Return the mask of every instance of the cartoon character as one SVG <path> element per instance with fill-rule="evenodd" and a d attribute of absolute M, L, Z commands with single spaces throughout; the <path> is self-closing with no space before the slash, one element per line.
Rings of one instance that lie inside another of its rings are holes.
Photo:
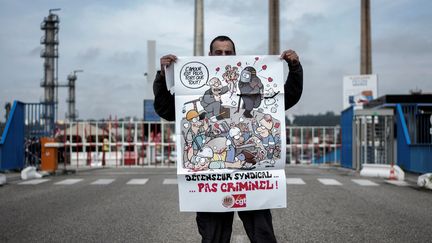
<path fill-rule="evenodd" d="M 238 71 L 238 67 L 231 67 L 231 65 L 227 65 L 225 68 L 225 72 L 222 76 L 225 81 L 228 85 L 230 93 L 231 93 L 230 97 L 230 99 L 235 92 L 236 94 L 237 89 L 236 85 L 238 81 L 239 75 Z"/>
<path fill-rule="evenodd" d="M 253 169 L 257 163 L 257 161 L 256 154 L 253 153 L 247 150 L 245 150 L 241 152 L 236 158 L 242 162 L 242 168 L 247 169 Z"/>
<path fill-rule="evenodd" d="M 207 82 L 207 85 L 211 87 L 204 93 L 204 94 L 200 101 L 201 106 L 203 107 L 206 112 L 206 117 L 210 118 L 214 122 L 215 122 L 224 118 L 228 118 L 230 116 L 229 112 L 229 108 L 222 107 L 221 95 L 226 93 L 230 90 L 228 86 L 222 86 L 222 82 L 218 78 L 214 77 Z"/>
<path fill-rule="evenodd" d="M 235 126 L 230 129 L 228 134 L 227 137 L 227 144 L 226 142 L 227 150 L 227 154 L 226 161 L 229 162 L 235 162 L 235 160 L 237 153 L 237 147 L 242 145 L 249 139 L 250 135 L 250 133 L 242 133 L 241 129 Z"/>
<path fill-rule="evenodd" d="M 226 150 L 226 145 L 225 147 L 226 142 L 226 138 L 224 137 L 217 137 L 213 139 L 212 139 L 208 142 L 206 146 L 210 147 L 214 151 L 212 160 L 209 165 L 209 169 L 223 169 L 228 168 L 225 166 Z"/>
<path fill-rule="evenodd" d="M 245 118 L 251 118 L 253 117 L 251 113 L 252 110 L 259 107 L 261 103 L 263 91 L 263 85 L 259 77 L 257 77 L 255 68 L 249 66 L 242 70 L 240 77 L 240 81 L 238 85 L 240 92 L 240 96 L 243 101 L 243 106 L 245 110 L 243 114 Z M 239 104 L 240 106 L 240 101 Z"/>
<path fill-rule="evenodd" d="M 206 132 L 208 128 L 208 120 L 205 118 L 203 122 L 199 118 L 199 114 L 195 109 L 189 110 L 186 114 L 186 119 L 189 123 L 184 124 L 184 127 L 188 129 L 185 135 L 184 134 L 186 144 L 185 149 L 186 154 L 187 152 L 187 160 L 190 160 L 194 154 L 195 154 L 204 146 L 206 138 Z"/>
<path fill-rule="evenodd" d="M 211 148 L 207 146 L 205 146 L 199 150 L 195 156 L 194 154 L 189 162 L 188 160 L 185 164 L 185 168 L 187 168 L 198 171 L 199 170 L 205 170 L 209 169 L 210 162 L 213 157 L 213 152 Z"/>
<path fill-rule="evenodd" d="M 213 151 L 214 152 L 212 161 L 213 160 L 216 161 L 224 161 L 226 157 L 227 152 L 226 151 L 226 143 L 227 139 L 224 137 L 217 137 L 212 139 L 207 142 L 206 146 L 210 147 Z"/>
<path fill-rule="evenodd" d="M 224 136 L 228 133 L 229 129 L 229 127 L 226 121 L 219 121 L 221 122 L 216 122 L 210 125 L 209 134 L 212 137 L 217 137 Z"/>
<path fill-rule="evenodd" d="M 258 136 L 261 140 L 262 144 L 267 152 L 267 159 L 268 159 L 274 163 L 273 158 L 273 154 L 276 148 L 275 139 L 271 132 L 272 129 L 274 124 L 273 120 L 271 115 L 267 114 L 265 114 L 262 119 L 259 120 L 259 125 L 255 130 Z"/>

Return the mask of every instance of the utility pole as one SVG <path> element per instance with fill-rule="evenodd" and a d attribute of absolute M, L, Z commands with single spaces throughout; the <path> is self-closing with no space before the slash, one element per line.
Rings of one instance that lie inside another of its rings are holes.
<path fill-rule="evenodd" d="M 370 0 L 361 0 L 361 61 L 360 74 L 372 74 L 372 70 L 371 41 L 371 31 L 370 8 Z"/>
<path fill-rule="evenodd" d="M 194 36 L 194 56 L 203 56 L 204 54 L 204 49 L 203 44 L 204 40 L 203 36 L 204 36 L 204 20 L 203 0 L 195 0 L 195 15 Z"/>
<path fill-rule="evenodd" d="M 280 33 L 279 28 L 280 30 L 279 17 L 279 0 L 269 0 L 269 51 L 269 55 L 276 55 L 280 54 Z"/>

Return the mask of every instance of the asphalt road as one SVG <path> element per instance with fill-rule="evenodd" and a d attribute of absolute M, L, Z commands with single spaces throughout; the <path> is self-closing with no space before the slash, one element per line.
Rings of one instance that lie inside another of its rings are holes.
<path fill-rule="evenodd" d="M 0 242 L 200 242 L 196 225 L 194 213 L 181 213 L 178 209 L 178 191 L 175 182 L 175 169 L 153 168 L 121 168 L 80 171 L 73 175 L 51 176 L 39 184 L 25 185 L 20 180 L 10 181 L 0 188 Z M 432 238 L 432 192 L 419 189 L 413 185 L 397 186 L 380 179 L 361 178 L 353 171 L 338 168 L 324 167 L 289 166 L 285 169 L 289 183 L 287 187 L 288 208 L 272 210 L 275 232 L 279 242 L 430 242 Z M 236 216 L 234 223 L 232 242 L 249 242 L 240 221 Z M 130 181 L 139 183 L 131 186 Z M 367 179 L 367 181 L 354 181 L 360 179 Z"/>

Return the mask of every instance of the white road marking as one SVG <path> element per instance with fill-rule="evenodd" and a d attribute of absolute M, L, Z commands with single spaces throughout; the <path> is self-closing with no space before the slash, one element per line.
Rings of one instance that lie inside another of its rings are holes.
<path fill-rule="evenodd" d="M 77 183 L 83 180 L 84 179 L 66 179 L 64 180 L 53 184 L 58 185 L 72 185 Z"/>
<path fill-rule="evenodd" d="M 408 183 L 404 181 L 394 180 L 385 180 L 385 182 L 391 184 L 399 186 L 408 186 Z"/>
<path fill-rule="evenodd" d="M 378 184 L 372 181 L 365 179 L 352 179 L 353 182 L 361 186 L 378 186 Z"/>
<path fill-rule="evenodd" d="M 178 184 L 177 179 L 164 179 L 163 184 Z"/>
<path fill-rule="evenodd" d="M 324 185 L 329 185 L 333 186 L 334 185 L 340 186 L 343 184 L 334 179 L 323 178 L 319 178 L 318 181 Z"/>
<path fill-rule="evenodd" d="M 106 185 L 110 184 L 115 180 L 113 179 L 99 179 L 91 183 L 91 185 Z"/>
<path fill-rule="evenodd" d="M 30 180 L 18 183 L 20 185 L 35 185 L 40 184 L 51 180 L 49 179 L 33 179 L 31 180 Z"/>
<path fill-rule="evenodd" d="M 145 178 L 146 179 L 132 179 L 127 182 L 128 185 L 143 185 L 147 183 L 149 179 Z"/>
<path fill-rule="evenodd" d="M 304 179 L 298 178 L 287 178 L 286 181 L 287 184 L 294 185 L 302 185 L 307 184 L 302 180 Z"/>

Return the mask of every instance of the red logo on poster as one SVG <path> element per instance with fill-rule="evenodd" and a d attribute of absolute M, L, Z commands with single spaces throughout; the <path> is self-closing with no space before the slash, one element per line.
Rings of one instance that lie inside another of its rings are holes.
<path fill-rule="evenodd" d="M 234 194 L 232 195 L 234 199 L 234 206 L 233 204 L 232 208 L 241 208 L 246 207 L 246 194 Z"/>
<path fill-rule="evenodd" d="M 222 205 L 227 208 L 242 208 L 246 207 L 246 194 L 232 194 L 234 195 L 229 195 L 225 196 L 222 202 Z"/>

